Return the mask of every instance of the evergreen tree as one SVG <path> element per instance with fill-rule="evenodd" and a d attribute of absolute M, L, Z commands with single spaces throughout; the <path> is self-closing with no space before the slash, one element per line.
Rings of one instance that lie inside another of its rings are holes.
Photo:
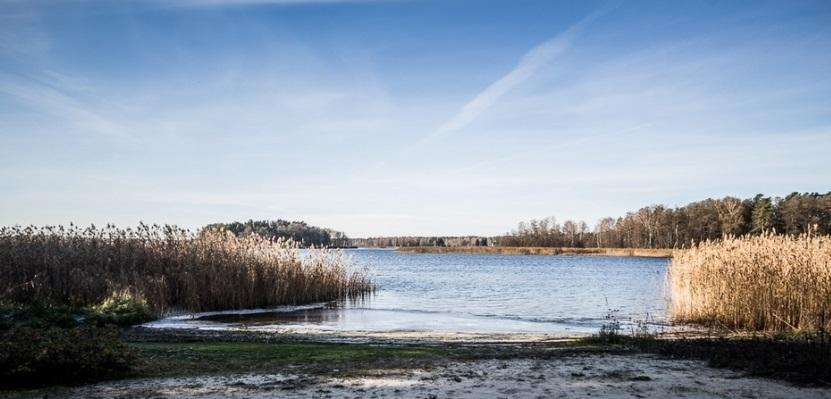
<path fill-rule="evenodd" d="M 765 231 L 772 230 L 775 226 L 776 218 L 774 205 L 772 201 L 769 197 L 765 197 L 761 194 L 758 194 L 753 200 L 753 206 L 751 220 L 751 233 L 755 234 L 759 234 Z"/>

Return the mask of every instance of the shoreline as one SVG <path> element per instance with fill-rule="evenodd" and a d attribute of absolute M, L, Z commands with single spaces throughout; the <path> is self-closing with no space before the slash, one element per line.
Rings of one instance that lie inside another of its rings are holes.
<path fill-rule="evenodd" d="M 260 333 L 252 331 L 221 331 L 134 328 L 125 329 L 123 339 L 144 358 L 139 374 L 131 378 L 70 387 L 59 386 L 1 392 L 9 398 L 222 398 L 231 397 L 268 398 L 272 397 L 299 398 L 307 397 L 346 398 L 364 397 L 385 398 L 405 397 L 442 398 L 516 397 L 521 398 L 590 396 L 600 398 L 636 397 L 645 398 L 676 397 L 683 393 L 699 398 L 748 397 L 788 397 L 823 398 L 831 393 L 827 384 L 792 384 L 788 373 L 781 370 L 756 370 L 742 363 L 714 365 L 708 353 L 723 350 L 724 340 L 655 336 L 651 337 L 621 336 L 608 340 L 601 337 L 542 340 L 529 337 L 487 341 L 479 337 L 472 340 L 425 340 L 403 334 L 395 338 L 375 338 L 357 342 L 350 338 L 335 341 L 299 333 Z M 737 340 L 739 354 L 753 345 L 749 342 Z"/>
<path fill-rule="evenodd" d="M 673 249 L 629 248 L 584 248 L 562 247 L 487 247 L 477 246 L 439 247 L 418 246 L 420 247 L 399 247 L 395 249 L 400 252 L 411 253 L 448 253 L 471 254 L 493 254 L 516 255 L 551 255 L 574 256 L 606 256 L 672 258 Z"/>
<path fill-rule="evenodd" d="M 254 329 L 219 329 L 149 327 L 140 325 L 124 329 L 121 337 L 128 342 L 166 342 L 170 343 L 193 342 L 238 342 L 261 343 L 287 342 L 362 345 L 437 347 L 447 348 L 460 347 L 542 347 L 574 344 L 593 339 L 597 334 L 578 333 L 569 335 L 552 333 L 492 332 L 456 332 L 405 330 L 383 331 L 345 331 L 289 328 L 264 330 Z M 751 335 L 689 327 L 690 328 L 650 334 L 649 339 L 665 341 L 680 340 L 697 341 L 749 338 Z M 620 333 L 623 340 L 630 337 L 626 334 Z"/>
<path fill-rule="evenodd" d="M 589 336 L 585 334 L 566 335 L 541 333 L 487 333 L 424 331 L 343 331 L 287 328 L 272 330 L 240 329 L 213 329 L 167 328 L 136 326 L 123 330 L 123 338 L 129 342 L 295 342 L 338 344 L 446 347 L 463 346 L 535 346 L 554 343 L 576 342 Z"/>

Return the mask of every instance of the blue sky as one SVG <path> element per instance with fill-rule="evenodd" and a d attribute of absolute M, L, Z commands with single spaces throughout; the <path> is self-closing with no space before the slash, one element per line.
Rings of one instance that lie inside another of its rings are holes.
<path fill-rule="evenodd" d="M 300 219 L 345 231 L 349 235 L 501 234 L 521 220 L 551 216 L 594 221 L 656 202 L 672 206 L 711 197 L 831 190 L 831 5 L 826 1 L 563 2 L 547 1 L 309 1 L 305 0 L 39 1 L 0 0 L 0 224 L 114 223 L 126 227 L 140 221 L 198 227 L 211 222 L 254 219 Z"/>

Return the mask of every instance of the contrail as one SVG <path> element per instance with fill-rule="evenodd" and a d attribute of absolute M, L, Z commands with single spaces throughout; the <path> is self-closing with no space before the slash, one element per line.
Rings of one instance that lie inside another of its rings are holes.
<path fill-rule="evenodd" d="M 473 122 L 485 111 L 491 107 L 512 89 L 524 82 L 571 47 L 588 22 L 597 17 L 601 13 L 595 13 L 585 18 L 565 31 L 533 48 L 524 54 L 512 70 L 491 84 L 470 101 L 463 105 L 459 112 L 453 117 L 440 126 L 437 130 L 422 139 L 419 146 L 444 138 L 451 134 L 464 128 Z"/>

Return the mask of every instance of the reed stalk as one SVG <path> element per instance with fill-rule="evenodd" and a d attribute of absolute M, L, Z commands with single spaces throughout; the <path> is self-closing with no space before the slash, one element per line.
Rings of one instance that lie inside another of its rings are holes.
<path fill-rule="evenodd" d="M 238 238 L 226 230 L 206 230 L 196 234 L 176 227 L 140 224 L 136 229 L 120 229 L 109 225 L 103 228 L 70 226 L 24 227 L 0 227 L 0 300 L 21 303 L 46 303 L 79 306 L 95 305 L 116 294 L 127 292 L 144 299 L 157 312 L 176 310 L 198 311 L 266 307 L 280 305 L 292 305 L 355 298 L 372 291 L 374 287 L 366 271 L 353 268 L 341 251 L 324 249 L 301 250 L 293 241 L 271 240 L 255 235 Z"/>
<path fill-rule="evenodd" d="M 674 253 L 668 276 L 671 293 L 671 315 L 677 321 L 698 323 L 735 330 L 785 332 L 825 332 L 831 330 L 831 237 L 806 234 L 796 236 L 767 233 L 759 236 L 726 237 L 717 241 L 706 241 L 686 250 L 679 250 Z"/>

